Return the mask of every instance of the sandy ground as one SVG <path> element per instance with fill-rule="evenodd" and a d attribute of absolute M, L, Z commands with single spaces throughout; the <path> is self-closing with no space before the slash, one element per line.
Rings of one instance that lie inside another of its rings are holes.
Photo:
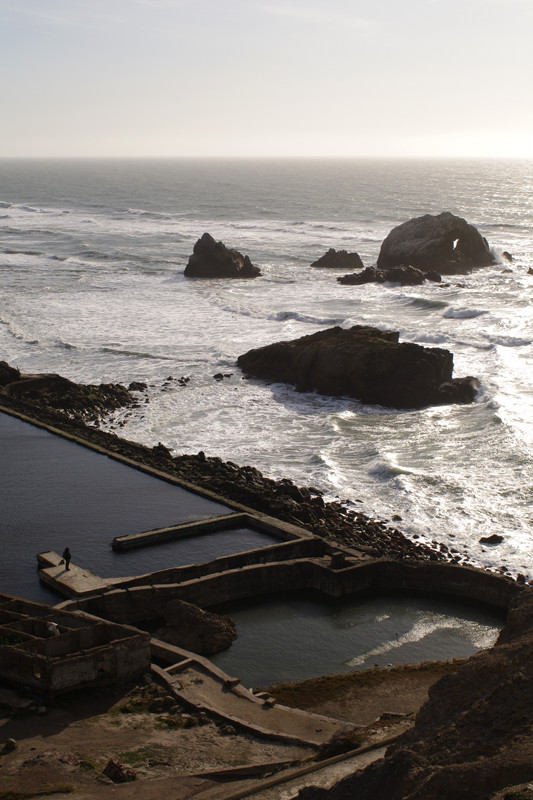
<path fill-rule="evenodd" d="M 0 800 L 13 796 L 24 798 L 36 797 L 46 790 L 49 797 L 71 797 L 88 800 L 116 797 L 147 800 L 163 795 L 169 800 L 203 795 L 224 796 L 241 783 L 214 782 L 214 776 L 186 777 L 239 766 L 272 763 L 277 770 L 279 762 L 298 762 L 316 755 L 312 749 L 256 738 L 202 715 L 190 714 L 154 684 L 123 691 L 93 690 L 64 697 L 47 709 L 6 712 L 0 723 L 0 748 L 9 738 L 17 741 L 13 752 L 3 751 L 0 760 Z M 417 671 L 374 670 L 366 682 L 355 676 L 355 684 L 346 676 L 328 679 L 306 682 L 291 687 L 293 706 L 300 690 L 301 707 L 367 727 L 362 732 L 365 743 L 399 733 L 411 724 L 413 715 L 427 697 L 427 689 L 441 674 L 437 670 Z M 135 772 L 136 782 L 116 784 L 102 773 L 111 758 Z M 279 689 L 279 702 L 287 702 L 287 687 Z"/>

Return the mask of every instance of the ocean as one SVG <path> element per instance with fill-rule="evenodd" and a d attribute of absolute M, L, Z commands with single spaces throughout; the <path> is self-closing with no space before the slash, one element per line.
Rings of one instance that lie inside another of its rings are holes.
<path fill-rule="evenodd" d="M 402 518 L 393 524 L 420 541 L 445 543 L 474 564 L 533 576 L 533 274 L 533 162 L 498 161 L 244 160 L 0 160 L 0 358 L 26 372 L 56 372 L 83 383 L 146 381 L 150 401 L 112 416 L 105 428 L 150 446 L 162 442 L 177 453 L 199 452 L 255 467 L 271 478 L 291 477 L 298 485 L 312 485 L 378 519 Z M 474 404 L 401 411 L 363 405 L 351 399 L 298 393 L 290 386 L 243 379 L 235 359 L 250 348 L 340 325 L 368 324 L 400 332 L 400 340 L 450 349 L 454 356 L 454 376 L 475 375 L 482 384 Z M 311 268 L 309 264 L 331 247 L 359 252 L 365 266 L 375 264 L 382 240 L 393 227 L 417 215 L 450 211 L 478 227 L 499 259 L 497 265 L 418 287 L 391 285 L 342 286 L 335 281 L 340 272 Z M 182 274 L 195 242 L 205 231 L 248 256 L 263 272 L 255 280 L 190 280 Z M 478 541 L 493 532 L 503 536 L 503 542 L 490 547 Z M 514 255 L 511 264 L 500 256 L 504 250 Z"/>

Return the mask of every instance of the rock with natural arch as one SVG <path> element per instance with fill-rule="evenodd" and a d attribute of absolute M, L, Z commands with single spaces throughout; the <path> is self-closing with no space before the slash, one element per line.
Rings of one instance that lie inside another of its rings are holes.
<path fill-rule="evenodd" d="M 426 215 L 412 219 L 394 228 L 382 243 L 377 263 L 378 268 L 385 269 L 402 264 L 415 267 L 423 271 L 434 270 L 441 274 L 465 274 L 477 267 L 489 266 L 496 263 L 487 241 L 476 228 L 463 219 L 448 212 L 444 212 L 438 215 Z"/>

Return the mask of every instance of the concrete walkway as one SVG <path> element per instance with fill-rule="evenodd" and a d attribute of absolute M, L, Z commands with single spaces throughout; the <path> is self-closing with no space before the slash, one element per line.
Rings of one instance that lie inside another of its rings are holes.
<path fill-rule="evenodd" d="M 37 554 L 40 579 L 57 592 L 68 597 L 81 597 L 107 590 L 117 584 L 132 579 L 127 577 L 106 579 L 98 576 L 86 569 L 82 568 L 71 562 L 67 571 L 62 557 L 54 551 Z"/>
<path fill-rule="evenodd" d="M 265 693 L 256 694 L 242 685 L 239 679 L 230 677 L 207 659 L 156 639 L 151 639 L 152 657 L 157 657 L 160 662 L 174 656 L 176 662 L 163 668 L 152 664 L 152 671 L 159 680 L 165 683 L 177 698 L 188 706 L 214 714 L 224 719 L 229 723 L 266 737 L 317 747 L 323 744 L 336 734 L 354 727 L 346 722 L 277 704 L 274 699 Z"/>

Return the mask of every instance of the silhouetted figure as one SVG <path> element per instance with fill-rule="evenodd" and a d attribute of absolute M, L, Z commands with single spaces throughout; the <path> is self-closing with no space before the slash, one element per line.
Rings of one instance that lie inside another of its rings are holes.
<path fill-rule="evenodd" d="M 69 565 L 71 560 L 71 556 L 70 549 L 67 545 L 63 553 L 63 558 L 65 562 L 65 567 L 68 572 L 69 569 Z"/>

